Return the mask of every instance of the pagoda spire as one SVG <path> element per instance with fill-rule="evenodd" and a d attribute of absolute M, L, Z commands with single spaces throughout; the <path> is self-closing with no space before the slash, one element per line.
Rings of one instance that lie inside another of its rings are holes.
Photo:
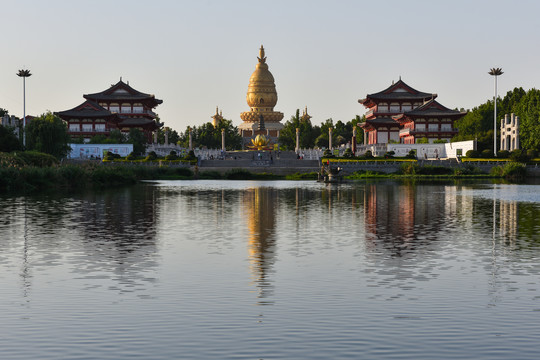
<path fill-rule="evenodd" d="M 264 48 L 262 44 L 259 51 L 259 58 L 258 56 L 259 63 L 264 63 L 266 62 L 266 58 Z"/>

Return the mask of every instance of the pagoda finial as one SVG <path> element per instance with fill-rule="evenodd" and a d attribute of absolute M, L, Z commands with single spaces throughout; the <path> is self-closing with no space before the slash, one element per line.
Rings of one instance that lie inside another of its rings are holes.
<path fill-rule="evenodd" d="M 122 76 L 120 76 L 120 80 L 122 83 Z"/>
<path fill-rule="evenodd" d="M 216 115 L 220 114 L 219 113 L 219 110 L 217 105 L 216 107 Z"/>
<path fill-rule="evenodd" d="M 265 63 L 266 61 L 265 53 L 263 45 L 262 44 L 259 51 L 259 55 L 258 59 L 260 63 Z"/>
<path fill-rule="evenodd" d="M 401 81 L 401 74 L 399 77 L 399 81 Z"/>

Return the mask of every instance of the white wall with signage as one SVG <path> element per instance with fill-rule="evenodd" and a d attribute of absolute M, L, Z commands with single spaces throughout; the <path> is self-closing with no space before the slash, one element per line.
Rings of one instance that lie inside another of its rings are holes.
<path fill-rule="evenodd" d="M 72 159 L 103 159 L 104 155 L 109 151 L 120 156 L 125 157 L 133 151 L 133 144 L 68 144 L 72 149 L 68 157 Z"/>

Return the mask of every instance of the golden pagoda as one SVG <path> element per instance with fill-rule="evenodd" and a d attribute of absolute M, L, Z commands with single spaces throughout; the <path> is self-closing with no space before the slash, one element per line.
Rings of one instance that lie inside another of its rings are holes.
<path fill-rule="evenodd" d="M 277 93 L 274 78 L 268 69 L 265 53 L 262 44 L 259 53 L 258 62 L 255 69 L 250 78 L 246 100 L 251 110 L 247 112 L 243 112 L 240 116 L 243 122 L 238 128 L 241 132 L 243 137 L 249 137 L 263 133 L 272 137 L 277 137 L 279 131 L 284 127 L 280 122 L 284 117 L 283 113 L 274 111 L 274 107 L 277 102 Z"/>
<path fill-rule="evenodd" d="M 213 119 L 212 124 L 214 127 L 218 127 L 220 123 L 223 119 L 222 112 L 220 112 L 218 107 L 216 107 L 216 113 L 211 118 Z"/>

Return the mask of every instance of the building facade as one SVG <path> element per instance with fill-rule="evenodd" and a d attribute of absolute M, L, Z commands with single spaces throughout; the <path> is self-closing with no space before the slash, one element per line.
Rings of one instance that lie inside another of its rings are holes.
<path fill-rule="evenodd" d="M 408 85 L 400 78 L 399 82 L 394 83 L 386 89 L 377 93 L 369 94 L 365 98 L 358 101 L 368 109 L 365 122 L 359 125 L 364 131 L 364 144 L 402 143 L 411 144 L 417 143 L 420 138 L 427 138 L 430 143 L 436 140 L 444 140 L 449 141 L 457 132 L 453 125 L 455 121 L 466 114 L 446 108 L 436 101 L 437 94 L 418 91 Z"/>
<path fill-rule="evenodd" d="M 104 91 L 96 93 L 83 95 L 86 101 L 72 109 L 55 113 L 67 123 L 69 134 L 73 137 L 83 137 L 86 143 L 95 135 L 103 135 L 108 136 L 111 130 L 117 129 L 126 135 L 133 127 L 143 131 L 148 142 L 152 142 L 152 134 L 162 126 L 157 120 L 157 115 L 152 111 L 156 106 L 162 103 L 161 99 L 156 99 L 154 95 L 143 93 L 131 87 L 129 83 L 125 83 L 121 80 Z"/>
<path fill-rule="evenodd" d="M 520 148 L 519 137 L 519 117 L 512 113 L 510 116 L 506 113 L 504 118 L 501 122 L 500 135 L 501 135 L 500 146 L 500 150 L 512 151 Z"/>

